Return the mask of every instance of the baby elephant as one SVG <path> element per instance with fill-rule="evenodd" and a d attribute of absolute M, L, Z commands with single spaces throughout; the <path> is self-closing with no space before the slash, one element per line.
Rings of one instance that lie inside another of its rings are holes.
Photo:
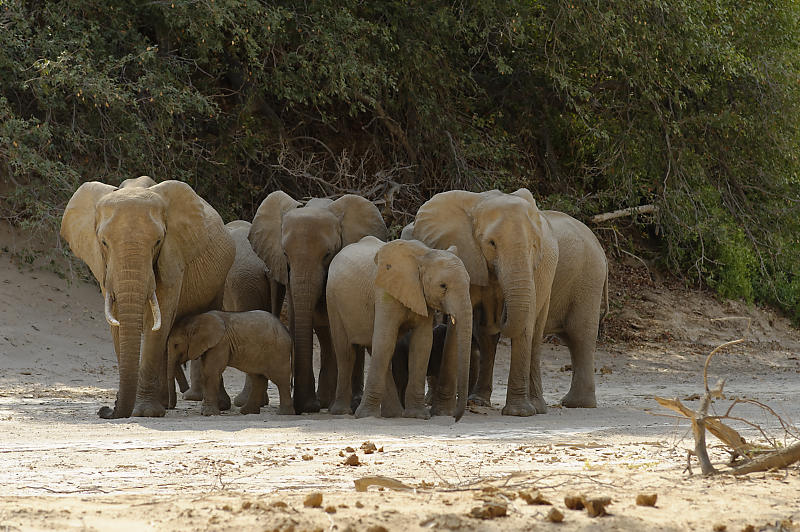
<path fill-rule="evenodd" d="M 205 415 L 216 415 L 220 413 L 217 399 L 219 378 L 227 365 L 247 373 L 251 380 L 252 386 L 247 402 L 239 409 L 242 414 L 259 413 L 269 378 L 278 387 L 280 398 L 279 414 L 294 414 L 290 390 L 292 339 L 280 320 L 269 312 L 255 310 L 246 312 L 232 312 L 212 311 L 185 318 L 172 328 L 168 342 L 168 379 L 172 379 L 179 365 L 188 360 L 202 360 L 202 372 L 206 384 L 201 413 Z"/>

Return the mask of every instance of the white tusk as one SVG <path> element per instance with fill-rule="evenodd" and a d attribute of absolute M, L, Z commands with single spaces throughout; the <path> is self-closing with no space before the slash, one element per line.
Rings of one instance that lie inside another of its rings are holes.
<path fill-rule="evenodd" d="M 149 301 L 153 315 L 154 320 L 154 324 L 151 330 L 156 331 L 160 330 L 161 326 L 161 314 L 160 309 L 155 290 L 153 291 L 148 301 Z"/>
<path fill-rule="evenodd" d="M 454 324 L 455 326 L 456 322 L 455 318 L 451 315 L 450 314 L 450 319 L 453 326 Z"/>
<path fill-rule="evenodd" d="M 119 327 L 120 323 L 113 315 L 111 305 L 112 303 L 110 290 L 106 290 L 105 298 L 104 311 L 106 320 L 110 325 Z"/>

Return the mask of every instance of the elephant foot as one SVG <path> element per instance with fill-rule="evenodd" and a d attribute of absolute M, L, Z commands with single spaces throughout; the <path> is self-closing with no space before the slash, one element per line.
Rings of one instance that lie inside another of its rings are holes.
<path fill-rule="evenodd" d="M 167 411 L 164 406 L 160 401 L 144 400 L 137 400 L 131 416 L 138 417 L 163 417 Z"/>
<path fill-rule="evenodd" d="M 443 416 L 454 417 L 455 413 L 455 405 L 449 402 L 447 403 L 434 403 L 431 409 L 431 414 L 434 416 Z"/>
<path fill-rule="evenodd" d="M 424 419 L 426 420 L 431 418 L 431 412 L 427 408 L 423 407 L 417 407 L 413 408 L 405 408 L 401 416 L 405 418 L 411 418 Z"/>
<path fill-rule="evenodd" d="M 297 413 L 314 413 L 319 412 L 321 408 L 319 400 L 314 396 L 307 398 L 295 398 L 294 403 L 294 408 Z"/>
<path fill-rule="evenodd" d="M 242 390 L 233 400 L 233 405 L 240 407 L 244 406 L 246 404 L 249 397 L 249 392 Z"/>
<path fill-rule="evenodd" d="M 187 391 L 183 393 L 183 399 L 189 401 L 202 401 L 203 397 L 203 393 L 201 389 L 197 388 L 192 388 L 190 387 Z"/>
<path fill-rule="evenodd" d="M 596 408 L 597 404 L 594 392 L 588 393 L 577 393 L 571 390 L 562 398 L 561 403 L 564 407 L 571 408 Z"/>
<path fill-rule="evenodd" d="M 244 415 L 251 414 L 260 414 L 260 407 L 258 406 L 253 406 L 243 405 L 240 409 L 240 413 Z"/>
<path fill-rule="evenodd" d="M 367 405 L 363 403 L 356 409 L 355 414 L 355 418 L 374 417 L 380 417 L 380 413 L 381 413 L 379 405 Z"/>
<path fill-rule="evenodd" d="M 386 418 L 395 418 L 400 417 L 404 415 L 404 411 L 402 407 L 399 403 L 394 402 L 391 404 L 383 402 L 380 409 L 380 416 Z"/>
<path fill-rule="evenodd" d="M 220 415 L 220 408 L 216 405 L 211 405 L 203 404 L 201 410 L 201 414 L 204 416 Z"/>
<path fill-rule="evenodd" d="M 526 417 L 534 415 L 537 413 L 535 408 L 527 399 L 515 402 L 509 402 L 502 410 L 502 415 Z"/>
<path fill-rule="evenodd" d="M 97 414 L 100 418 L 105 419 L 112 419 L 116 418 L 114 410 L 108 406 L 103 406 L 98 410 Z"/>
<path fill-rule="evenodd" d="M 292 405 L 281 405 L 278 410 L 278 414 L 281 415 L 295 415 L 295 411 Z"/>
<path fill-rule="evenodd" d="M 536 414 L 547 414 L 547 406 L 543 398 L 537 397 L 531 397 L 529 402 L 533 405 Z"/>
<path fill-rule="evenodd" d="M 472 393 L 468 399 L 468 403 L 477 406 L 487 407 L 491 407 L 491 402 L 488 396 L 481 395 L 477 393 Z"/>
<path fill-rule="evenodd" d="M 351 411 L 349 412 L 354 412 L 358 407 L 361 403 L 363 396 L 363 394 L 359 394 L 353 396 L 350 403 Z"/>
<path fill-rule="evenodd" d="M 329 408 L 329 413 L 333 415 L 347 415 L 352 413 L 358 408 L 358 404 L 354 407 L 351 401 L 348 405 L 348 401 L 344 400 L 336 400 Z"/>

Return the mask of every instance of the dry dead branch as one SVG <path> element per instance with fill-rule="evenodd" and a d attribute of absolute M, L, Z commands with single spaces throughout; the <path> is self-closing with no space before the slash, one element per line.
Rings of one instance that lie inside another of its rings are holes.
<path fill-rule="evenodd" d="M 622 217 L 629 216 L 636 214 L 648 214 L 657 212 L 658 208 L 652 204 L 648 204 L 640 206 L 627 208 L 600 214 L 591 217 L 590 221 L 595 224 Z"/>
<path fill-rule="evenodd" d="M 724 416 L 708 416 L 708 410 L 713 400 L 723 397 L 724 380 L 720 380 L 714 388 L 710 389 L 708 385 L 708 369 L 713 356 L 726 347 L 743 342 L 744 337 L 720 345 L 711 351 L 705 361 L 703 369 L 703 380 L 705 391 L 700 408 L 696 412 L 685 406 L 677 399 L 654 398 L 659 404 L 684 416 L 691 420 L 695 442 L 695 447 L 692 454 L 698 458 L 704 476 L 719 473 L 710 462 L 705 441 L 705 433 L 706 429 L 732 449 L 734 456 L 740 455 L 748 460 L 745 464 L 731 469 L 730 474 L 739 475 L 785 467 L 800 460 L 800 443 L 796 443 L 784 449 L 766 453 L 756 459 L 752 459 L 753 455 L 765 452 L 765 447 L 747 443 L 737 431 L 722 422 L 721 419 L 736 419 L 756 428 L 770 441 L 761 427 L 754 423 L 730 416 L 731 411 L 736 404 L 743 401 L 735 400 Z M 788 434 L 787 424 L 770 408 L 763 405 L 764 409 L 777 417 Z"/>

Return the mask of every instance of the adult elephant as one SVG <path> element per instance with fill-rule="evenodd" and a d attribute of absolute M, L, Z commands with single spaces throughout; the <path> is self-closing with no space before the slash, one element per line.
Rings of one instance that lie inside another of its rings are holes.
<path fill-rule="evenodd" d="M 324 299 L 328 268 L 331 261 L 341 248 L 369 235 L 385 240 L 388 232 L 380 213 L 371 202 L 360 196 L 347 194 L 334 201 L 327 199 L 311 199 L 303 206 L 281 190 L 268 195 L 260 205 L 253 220 L 249 236 L 253 248 L 266 264 L 279 288 L 286 288 L 289 299 L 290 330 L 294 347 L 294 408 L 297 413 L 315 412 L 330 405 L 335 391 L 337 374 Z M 321 362 L 319 387 L 316 393 L 312 359 L 313 331 L 317 334 L 321 350 Z M 363 384 L 362 371 L 354 371 L 354 385 L 358 390 Z"/>
<path fill-rule="evenodd" d="M 331 263 L 327 293 L 327 303 L 338 366 L 338 379 L 335 402 L 330 409 L 331 414 L 349 413 L 351 400 L 350 375 L 356 355 L 356 346 L 370 347 L 372 357 L 362 400 L 355 412 L 356 417 L 378 416 L 384 400 L 397 400 L 390 365 L 397 346 L 398 331 L 410 331 L 407 358 L 407 379 L 403 416 L 427 419 L 431 415 L 451 415 L 460 420 L 467 402 L 473 314 L 469 296 L 470 279 L 462 262 L 454 253 L 456 249 L 434 250 L 417 241 L 396 240 L 388 243 L 367 236 L 359 242 L 343 249 Z M 431 413 L 425 406 L 425 382 L 434 336 L 434 311 L 440 311 L 448 315 L 450 324 L 445 338 L 436 395 Z"/>
<path fill-rule="evenodd" d="M 558 245 L 549 223 L 542 215 L 528 189 L 521 189 L 510 195 L 496 190 L 478 193 L 457 190 L 436 194 L 419 209 L 410 235 L 431 247 L 443 249 L 454 245 L 470 276 L 470 293 L 482 361 L 493 360 L 500 332 L 511 339 L 512 349 L 506 401 L 502 414 L 524 416 L 547 412 L 545 402 L 528 386 L 532 370 L 531 353 L 541 340 L 547 316 L 551 289 L 558 259 Z"/>
<path fill-rule="evenodd" d="M 166 341 L 173 323 L 183 316 L 221 307 L 223 283 L 234 258 L 234 244 L 216 211 L 186 184 L 178 181 L 167 181 L 150 186 L 149 177 L 125 182 L 121 188 L 98 182 L 88 182 L 81 185 L 69 201 L 62 218 L 61 233 L 75 254 L 87 264 L 100 285 L 104 298 L 105 316 L 110 325 L 119 368 L 119 391 L 114 408 L 104 407 L 97 413 L 104 418 L 139 416 L 163 416 L 169 403 L 166 379 Z"/>
<path fill-rule="evenodd" d="M 532 274 L 534 281 L 533 294 L 541 298 L 548 296 L 545 315 L 537 318 L 535 335 L 532 342 L 528 395 L 537 413 L 546 411 L 542 390 L 539 354 L 542 334 L 555 334 L 564 339 L 570 350 L 573 372 L 570 390 L 561 400 L 565 407 L 596 407 L 594 377 L 594 352 L 600 315 L 599 308 L 604 295 L 608 306 L 607 279 L 607 261 L 602 247 L 590 229 L 574 218 L 558 211 L 540 211 L 539 216 L 542 230 L 557 247 L 555 273 L 543 275 Z M 470 234 L 477 240 L 484 237 L 479 249 L 487 249 L 490 253 L 483 257 L 490 273 L 487 286 L 473 286 L 473 292 L 477 294 L 474 302 L 480 324 L 476 329 L 480 347 L 480 363 L 472 389 L 471 401 L 489 406 L 492 389 L 494 359 L 499 330 L 493 325 L 498 316 L 512 314 L 514 306 L 508 301 L 504 287 L 508 285 L 497 274 L 497 256 L 513 248 L 526 249 L 527 241 L 523 238 L 512 239 L 492 237 L 499 226 L 488 230 L 482 222 L 487 215 L 475 210 Z M 535 208 L 535 202 L 527 189 L 521 189 L 510 196 L 494 191 L 484 194 L 491 197 L 519 196 Z M 426 210 L 422 223 L 428 225 L 432 222 L 430 210 Z M 408 235 L 416 234 L 418 222 L 404 230 Z M 508 380 L 520 376 L 513 374 L 514 340 L 512 336 L 512 369 Z M 488 258 L 496 248 L 495 264 L 490 266 Z M 544 257 L 552 257 L 553 252 L 544 249 Z M 506 217 L 514 217 L 510 210 Z"/>

